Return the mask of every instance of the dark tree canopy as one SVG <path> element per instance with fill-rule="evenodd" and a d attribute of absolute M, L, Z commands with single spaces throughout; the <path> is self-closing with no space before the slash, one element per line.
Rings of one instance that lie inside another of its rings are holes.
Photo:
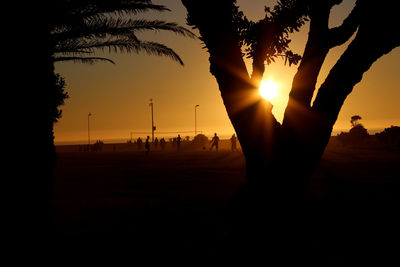
<path fill-rule="evenodd" d="M 62 115 L 62 110 L 58 107 L 64 104 L 65 99 L 69 98 L 69 94 L 65 91 L 66 85 L 65 79 L 59 74 L 55 74 L 55 88 L 54 95 L 55 93 L 54 99 L 56 100 L 54 103 L 54 113 L 53 118 L 54 116 L 54 122 L 57 122 L 59 118 L 60 119 Z"/>
<path fill-rule="evenodd" d="M 355 116 L 352 116 L 350 122 L 352 126 L 353 127 L 357 126 L 359 124 L 359 120 L 363 119 L 360 117 L 362 116 L 357 115 L 353 115 Z"/>
<path fill-rule="evenodd" d="M 329 141 L 333 127 L 346 98 L 375 61 L 400 45 L 400 34 L 391 30 L 399 26 L 394 4 L 387 0 L 377 5 L 370 1 L 357 1 L 351 12 L 338 27 L 329 28 L 329 20 L 332 8 L 343 1 L 328 0 L 324 1 L 312 0 L 279 0 L 274 7 L 265 7 L 265 18 L 256 22 L 249 21 L 239 8 L 235 0 L 214 1 L 210 0 L 181 0 L 188 12 L 187 20 L 188 24 L 199 30 L 201 38 L 209 54 L 210 72 L 216 79 L 229 117 L 236 132 L 246 159 L 247 180 L 253 184 L 262 183 L 256 188 L 268 188 L 270 194 L 275 196 L 279 192 L 291 198 L 305 194 L 309 178 L 315 169 Z M 298 68 L 293 80 L 288 102 L 282 123 L 278 122 L 272 113 L 272 104 L 262 99 L 256 92 L 265 71 L 265 64 L 269 64 L 280 57 L 290 64 L 298 64 Z M 347 42 L 354 37 L 319 88 L 316 87 L 318 76 L 327 55 L 331 49 Z M 308 39 L 302 56 L 295 54 L 290 48 L 290 33 L 298 30 L 309 19 Z M 252 67 L 249 71 L 244 61 L 246 57 L 252 59 Z M 285 180 L 275 178 L 280 176 L 291 177 Z"/>
<path fill-rule="evenodd" d="M 160 43 L 149 41 L 143 41 L 138 38 L 136 34 L 145 31 L 169 31 L 183 36 L 194 37 L 193 33 L 175 23 L 158 20 L 135 19 L 136 14 L 152 11 L 164 12 L 165 11 L 170 11 L 166 6 L 153 4 L 151 0 L 137 0 L 121 1 L 113 0 L 109 1 L 99 0 L 88 0 L 84 1 L 74 0 L 62 0 L 54 2 L 52 12 L 50 28 L 51 33 L 50 38 L 52 46 L 53 58 L 56 61 L 72 60 L 91 64 L 97 61 L 107 61 L 113 63 L 110 59 L 102 57 L 91 56 L 98 50 L 104 50 L 108 52 L 120 52 L 135 53 L 144 52 L 150 55 L 165 56 L 183 65 L 181 58 L 170 48 Z"/>

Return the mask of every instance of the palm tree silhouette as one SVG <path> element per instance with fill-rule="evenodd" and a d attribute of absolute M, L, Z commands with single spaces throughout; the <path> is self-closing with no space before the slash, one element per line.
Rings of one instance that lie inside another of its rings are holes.
<path fill-rule="evenodd" d="M 165 56 L 183 65 L 181 58 L 170 48 L 160 43 L 149 41 L 143 41 L 138 39 L 136 34 L 145 31 L 169 31 L 179 35 L 193 38 L 195 35 L 190 31 L 174 23 L 157 20 L 135 19 L 136 14 L 151 11 L 170 11 L 165 6 L 152 4 L 150 0 L 112 1 L 108 1 L 90 0 L 86 1 L 72 0 L 57 1 L 51 20 L 50 27 L 50 40 L 52 59 L 55 61 L 64 61 L 69 60 L 92 64 L 98 61 L 107 61 L 113 63 L 113 61 L 107 58 L 93 56 L 97 49 L 110 52 L 120 52 L 135 53 L 144 52 L 150 55 Z"/>
<path fill-rule="evenodd" d="M 30 190 L 25 190 L 23 194 L 29 206 L 19 206 L 23 215 L 21 221 L 28 221 L 30 210 L 35 210 L 37 221 L 34 227 L 27 228 L 23 234 L 32 235 L 40 227 L 45 236 L 48 231 L 51 220 L 52 194 L 56 156 L 54 141 L 54 123 L 61 114 L 58 108 L 66 97 L 62 90 L 64 83 L 60 84 L 60 77 L 55 74 L 54 63 L 58 61 L 73 61 L 93 64 L 100 61 L 115 63 L 108 58 L 95 56 L 97 51 L 135 53 L 144 52 L 151 55 L 166 56 L 183 65 L 181 58 L 170 48 L 162 44 L 155 42 L 139 40 L 136 34 L 145 31 L 168 31 L 186 37 L 195 37 L 193 33 L 177 24 L 158 20 L 135 19 L 135 15 L 148 11 L 170 11 L 165 6 L 153 4 L 151 0 L 60 0 L 43 3 L 24 3 L 24 9 L 32 9 L 31 13 L 25 13 L 31 22 L 32 31 L 27 31 L 24 35 L 24 42 L 30 42 L 34 57 L 38 59 L 33 68 L 34 72 L 31 76 L 33 85 L 37 90 L 18 89 L 25 93 L 25 98 L 29 99 L 29 121 L 33 126 L 34 150 L 39 151 L 28 164 L 31 171 L 26 177 L 21 178 Z M 31 177 L 38 177 L 34 181 Z"/>
<path fill-rule="evenodd" d="M 183 65 L 183 61 L 174 50 L 160 43 L 149 41 L 142 41 L 135 35 L 144 31 L 168 31 L 182 36 L 194 38 L 194 34 L 185 28 L 174 23 L 157 20 L 135 19 L 136 14 L 152 11 L 157 11 L 161 12 L 170 10 L 164 6 L 152 4 L 151 0 L 112 1 L 94 0 L 81 1 L 77 0 L 59 0 L 52 8 L 49 25 L 49 64 L 54 71 L 53 63 L 61 61 L 72 61 L 91 64 L 101 61 L 114 63 L 111 59 L 103 57 L 93 56 L 99 50 L 113 52 L 139 53 L 144 52 L 150 55 L 165 56 Z M 55 122 L 59 119 L 61 112 L 59 106 L 64 103 L 65 94 L 53 95 L 53 101 L 51 113 L 60 115 L 50 119 Z M 56 77 L 49 77 L 54 83 Z"/>

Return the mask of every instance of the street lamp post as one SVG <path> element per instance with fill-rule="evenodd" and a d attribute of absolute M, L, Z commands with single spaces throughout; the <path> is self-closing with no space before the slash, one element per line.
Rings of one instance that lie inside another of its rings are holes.
<path fill-rule="evenodd" d="M 156 129 L 156 127 L 154 125 L 153 108 L 154 106 L 152 101 L 154 100 L 150 99 L 150 104 L 149 104 L 151 108 L 151 113 L 152 129 L 152 142 L 154 142 L 154 132 Z"/>
<path fill-rule="evenodd" d="M 194 107 L 195 111 L 195 136 L 197 136 L 197 107 L 199 107 L 199 105 L 197 105 Z"/>
<path fill-rule="evenodd" d="M 90 111 L 88 114 L 88 145 L 90 145 L 90 116 L 92 115 Z"/>

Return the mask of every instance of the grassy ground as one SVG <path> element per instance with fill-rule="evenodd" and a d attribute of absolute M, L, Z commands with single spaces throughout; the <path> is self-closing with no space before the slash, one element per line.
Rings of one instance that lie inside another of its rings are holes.
<path fill-rule="evenodd" d="M 189 258 L 193 260 L 216 248 L 226 229 L 225 213 L 230 199 L 244 183 L 245 163 L 242 154 L 224 149 L 218 152 L 202 151 L 153 151 L 147 155 L 142 151 L 130 151 L 126 149 L 118 149 L 114 152 L 111 148 L 102 152 L 78 152 L 70 147 L 59 147 L 54 196 L 54 216 L 55 234 L 58 244 L 62 243 L 69 254 L 86 253 L 88 246 L 99 259 L 99 252 L 106 253 L 112 250 L 117 251 L 121 255 L 146 258 L 151 261 L 153 257 L 162 257 L 166 259 Z M 354 203 L 365 203 L 381 205 L 398 203 L 400 192 L 400 153 L 392 151 L 328 147 L 319 166 L 310 182 L 309 192 L 312 202 L 323 203 L 336 202 L 346 206 L 349 200 L 355 208 Z M 322 206 L 316 205 L 313 212 Z M 381 219 L 387 220 L 385 213 Z M 347 209 L 346 217 L 351 212 Z"/>

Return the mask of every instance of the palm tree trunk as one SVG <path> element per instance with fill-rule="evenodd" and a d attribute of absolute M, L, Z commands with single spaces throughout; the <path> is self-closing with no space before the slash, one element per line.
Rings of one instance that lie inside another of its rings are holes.
<path fill-rule="evenodd" d="M 23 61 L 15 59 L 14 63 L 17 67 L 13 76 L 12 90 L 13 98 L 9 100 L 14 104 L 10 114 L 14 115 L 13 120 L 17 124 L 14 138 L 17 140 L 13 151 L 12 164 L 13 170 L 7 174 L 9 180 L 13 181 L 12 187 L 8 188 L 12 197 L 10 202 L 13 206 L 12 210 L 13 214 L 12 219 L 13 223 L 12 230 L 13 239 L 18 241 L 18 250 L 22 253 L 36 254 L 36 257 L 40 257 L 47 253 L 50 246 L 51 223 L 52 213 L 52 197 L 54 178 L 54 170 L 56 159 L 53 131 L 53 112 L 54 100 L 52 96 L 54 91 L 54 67 L 50 56 L 48 40 L 49 30 L 46 21 L 39 21 L 37 17 L 44 18 L 43 12 L 47 10 L 35 5 L 30 9 L 31 15 L 26 17 L 32 30 L 24 34 L 24 46 L 27 41 L 31 42 L 28 50 L 21 55 Z"/>
<path fill-rule="evenodd" d="M 30 147 L 32 158 L 28 159 L 31 161 L 29 165 L 32 170 L 32 173 L 26 173 L 25 181 L 29 186 L 27 195 L 31 197 L 29 203 L 34 214 L 32 214 L 37 221 L 37 227 L 43 231 L 43 235 L 48 235 L 51 223 L 52 197 L 54 178 L 54 169 L 56 161 L 56 156 L 54 142 L 52 108 L 54 99 L 52 99 L 54 89 L 54 68 L 50 57 L 47 56 L 47 62 L 43 62 L 43 69 L 36 74 L 42 76 L 43 81 L 42 85 L 38 88 L 40 92 L 35 95 L 34 100 L 36 104 L 35 110 L 31 113 L 30 118 L 34 125 L 31 132 L 34 138 Z"/>

